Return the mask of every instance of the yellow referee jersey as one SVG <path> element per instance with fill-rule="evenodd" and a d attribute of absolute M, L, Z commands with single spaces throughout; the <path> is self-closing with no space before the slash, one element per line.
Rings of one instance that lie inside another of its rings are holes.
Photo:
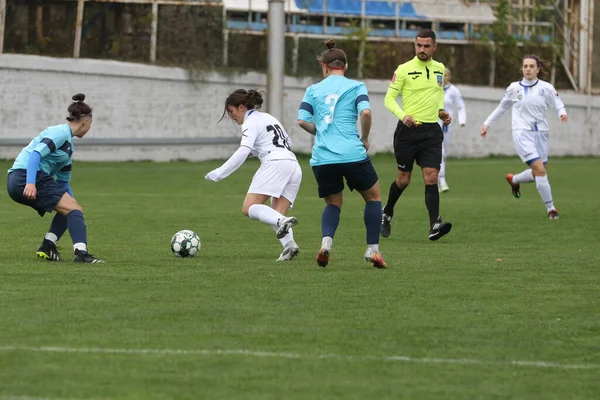
<path fill-rule="evenodd" d="M 444 95 L 443 86 L 445 71 L 445 65 L 432 59 L 425 62 L 420 60 L 416 56 L 411 60 L 398 66 L 395 72 L 386 94 L 384 103 L 385 107 L 401 120 L 407 115 L 412 116 L 417 122 L 436 123 L 439 119 L 439 110 L 444 108 Z M 400 94 L 402 98 L 402 109 L 395 100 Z"/>

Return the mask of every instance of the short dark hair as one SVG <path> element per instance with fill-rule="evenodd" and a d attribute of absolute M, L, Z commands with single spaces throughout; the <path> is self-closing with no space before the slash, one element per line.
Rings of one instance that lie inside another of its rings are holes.
<path fill-rule="evenodd" d="M 435 44 L 436 40 L 436 35 L 434 31 L 430 29 L 422 29 L 417 33 L 416 38 L 432 38 L 432 39 Z"/>

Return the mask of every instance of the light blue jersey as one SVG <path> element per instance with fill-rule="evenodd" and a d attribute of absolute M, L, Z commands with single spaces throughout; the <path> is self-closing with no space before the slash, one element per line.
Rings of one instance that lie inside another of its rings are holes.
<path fill-rule="evenodd" d="M 73 150 L 72 133 L 70 126 L 66 124 L 49 127 L 32 140 L 18 155 L 12 167 L 8 172 L 19 169 L 27 169 L 30 156 L 35 150 L 41 154 L 41 160 L 38 170 L 43 171 L 56 178 L 57 181 L 64 181 L 69 182 L 71 177 L 71 167 Z"/>
<path fill-rule="evenodd" d="M 307 88 L 298 115 L 298 119 L 314 123 L 316 127 L 316 139 L 312 151 L 310 166 L 356 162 L 367 159 L 367 153 L 360 139 L 357 128 L 357 118 L 364 109 L 370 109 L 370 105 L 367 88 L 363 83 L 349 79 L 343 76 L 331 75 L 320 82 Z"/>

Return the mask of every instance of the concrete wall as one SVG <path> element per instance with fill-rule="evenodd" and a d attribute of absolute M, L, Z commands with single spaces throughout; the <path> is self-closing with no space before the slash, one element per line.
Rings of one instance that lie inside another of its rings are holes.
<path fill-rule="evenodd" d="M 232 76 L 208 73 L 193 82 L 185 70 L 111 61 L 82 59 L 78 60 L 21 55 L 0 55 L 0 158 L 13 158 L 24 144 L 49 125 L 63 123 L 71 96 L 79 91 L 87 95 L 86 101 L 94 107 L 94 121 L 92 131 L 82 140 L 76 140 L 76 158 L 90 160 L 147 160 L 166 161 L 176 159 L 202 160 L 228 157 L 237 147 L 239 140 L 239 127 L 226 118 L 218 124 L 226 95 L 238 88 L 266 88 L 266 75 L 254 73 Z M 510 112 L 489 130 L 488 138 L 484 140 L 478 135 L 481 124 L 503 96 L 504 89 L 459 86 L 466 101 L 468 116 L 467 126 L 457 131 L 453 143 L 452 155 L 459 157 L 483 157 L 491 155 L 514 155 L 510 127 Z M 600 155 L 600 134 L 592 130 L 592 116 L 600 117 L 600 97 L 590 97 L 569 93 L 561 93 L 570 117 L 569 124 L 560 124 L 553 112 L 549 116 L 551 131 L 550 155 Z M 388 81 L 366 81 L 370 94 L 374 119 L 372 131 L 372 152 L 391 151 L 392 137 L 397 121 L 382 105 Z M 305 90 L 314 81 L 285 78 L 285 86 L 283 123 L 291 136 L 297 152 L 310 152 L 312 137 L 296 126 L 297 110 Z"/>

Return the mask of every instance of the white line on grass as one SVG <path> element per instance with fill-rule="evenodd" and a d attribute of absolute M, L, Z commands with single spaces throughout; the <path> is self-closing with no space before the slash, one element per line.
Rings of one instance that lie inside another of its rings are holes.
<path fill-rule="evenodd" d="M 600 364 L 566 364 L 542 361 L 521 361 L 517 360 L 497 361 L 463 358 L 436 358 L 401 356 L 397 355 L 387 356 L 361 355 L 321 354 L 312 355 L 295 353 L 258 351 L 239 349 L 198 349 L 194 350 L 176 349 L 151 349 L 99 348 L 79 348 L 46 346 L 38 347 L 6 346 L 0 346 L 0 351 L 7 352 L 11 351 L 20 352 L 63 353 L 124 354 L 169 356 L 180 355 L 184 356 L 203 355 L 215 355 L 219 356 L 234 355 L 251 357 L 301 359 L 325 359 L 362 360 L 370 360 L 394 362 L 432 364 L 479 365 L 531 367 L 538 368 L 573 369 L 600 369 Z"/>
<path fill-rule="evenodd" d="M 65 399 L 53 397 L 52 398 L 46 397 L 40 397 L 24 396 L 8 395 L 4 395 L 0 394 L 0 399 L 5 400 L 75 400 L 73 399 Z"/>

